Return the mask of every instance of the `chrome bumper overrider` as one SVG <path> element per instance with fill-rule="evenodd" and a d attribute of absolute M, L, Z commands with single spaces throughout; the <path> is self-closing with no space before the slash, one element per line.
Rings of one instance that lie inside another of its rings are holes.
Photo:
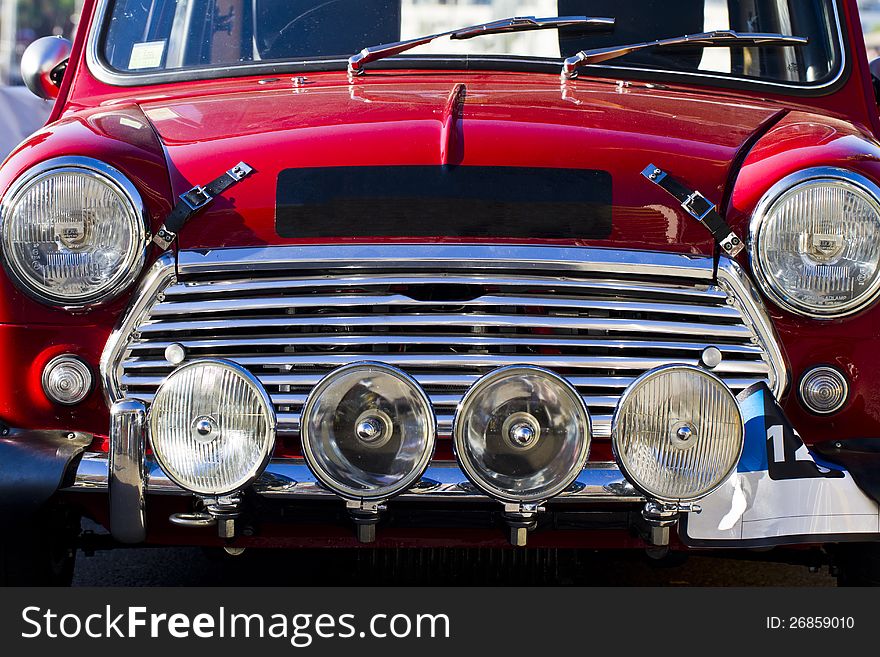
<path fill-rule="evenodd" d="M 637 503 L 644 500 L 623 477 L 616 464 L 607 462 L 589 463 L 571 488 L 551 501 L 550 505 L 583 502 Z M 267 498 L 290 499 L 312 499 L 339 500 L 338 496 L 319 485 L 302 459 L 273 459 L 254 487 L 255 492 Z M 439 500 L 490 502 L 490 498 L 475 490 L 455 462 L 432 463 L 419 484 L 395 499 L 396 501 Z M 109 459 L 107 454 L 90 452 L 84 455 L 78 467 L 74 484 L 65 490 L 83 492 L 93 491 L 105 493 L 108 489 Z M 145 490 L 147 494 L 188 496 L 192 494 L 171 482 L 154 460 L 147 459 L 145 466 Z"/>

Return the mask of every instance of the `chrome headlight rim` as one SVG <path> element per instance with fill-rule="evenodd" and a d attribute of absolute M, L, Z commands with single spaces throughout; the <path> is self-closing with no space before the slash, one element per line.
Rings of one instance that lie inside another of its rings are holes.
<path fill-rule="evenodd" d="M 402 370 L 382 362 L 365 360 L 350 363 L 337 368 L 328 373 L 312 388 L 303 405 L 300 416 L 300 434 L 303 456 L 309 469 L 321 484 L 343 499 L 359 502 L 383 502 L 406 492 L 423 477 L 433 457 L 436 448 L 437 422 L 435 413 L 429 397 L 420 384 L 411 376 Z M 316 402 L 327 387 L 340 377 L 351 371 L 365 368 L 374 369 L 398 378 L 413 388 L 424 407 L 429 424 L 428 431 L 428 445 L 410 473 L 396 484 L 392 493 L 383 491 L 372 493 L 342 485 L 327 475 L 313 451 L 309 434 L 309 423 L 305 420 L 310 414 Z"/>
<path fill-rule="evenodd" d="M 866 199 L 880 217 L 880 187 L 863 175 L 850 170 L 834 167 L 814 167 L 790 174 L 771 187 L 760 200 L 751 218 L 749 229 L 749 261 L 757 283 L 763 294 L 781 308 L 796 315 L 818 320 L 831 320 L 845 318 L 860 312 L 874 303 L 880 298 L 880 273 L 878 273 L 871 287 L 856 299 L 827 311 L 817 308 L 809 308 L 795 302 L 781 290 L 776 288 L 765 270 L 759 254 L 760 240 L 763 227 L 777 202 L 785 195 L 804 185 L 825 181 L 831 184 L 854 187 L 866 195 Z"/>
<path fill-rule="evenodd" d="M 118 169 L 100 160 L 84 156 L 63 156 L 43 161 L 30 167 L 12 183 L 0 202 L 0 248 L 4 270 L 18 289 L 27 296 L 43 304 L 71 311 L 83 310 L 111 302 L 135 282 L 141 273 L 146 261 L 151 240 L 149 215 L 140 194 L 132 182 Z M 123 274 L 110 285 L 103 289 L 79 299 L 48 295 L 34 288 L 28 278 L 18 272 L 5 252 L 5 247 L 8 224 L 6 217 L 9 207 L 15 204 L 23 192 L 42 179 L 62 171 L 90 174 L 99 178 L 127 201 L 131 222 L 137 231 L 137 247 L 131 250 L 120 269 Z"/>
<path fill-rule="evenodd" d="M 258 378 L 245 368 L 234 361 L 217 358 L 202 358 L 183 363 L 168 376 L 196 366 L 213 365 L 231 369 L 246 380 L 257 393 L 266 411 L 267 428 L 271 438 L 267 443 L 262 460 L 251 467 L 238 485 L 227 490 L 220 491 L 197 489 L 176 477 L 166 460 L 162 458 L 161 450 L 156 449 L 152 428 L 153 412 L 154 404 L 149 404 L 145 420 L 149 445 L 159 466 L 172 482 L 193 494 L 209 498 L 221 497 L 234 494 L 247 488 L 255 482 L 267 467 L 271 459 L 277 439 L 277 417 L 272 399 Z"/>
<path fill-rule="evenodd" d="M 621 472 L 634 488 L 648 499 L 670 504 L 695 502 L 707 497 L 722 487 L 736 471 L 743 454 L 745 446 L 745 433 L 742 413 L 736 396 L 720 377 L 711 372 L 700 367 L 686 364 L 670 364 L 655 368 L 644 373 L 635 379 L 624 391 L 612 416 L 611 431 L 611 444 L 613 457 Z M 739 442 L 738 452 L 730 467 L 714 486 L 698 495 L 684 497 L 680 496 L 676 497 L 659 495 L 655 491 L 651 491 L 638 482 L 637 478 L 633 476 L 619 452 L 617 439 L 621 409 L 625 407 L 625 403 L 638 388 L 641 384 L 671 370 L 687 370 L 697 373 L 715 381 L 729 396 L 738 412 L 743 428 L 743 433 Z"/>
<path fill-rule="evenodd" d="M 534 504 L 543 502 L 558 496 L 575 483 L 588 459 L 593 440 L 592 419 L 588 406 L 576 388 L 564 377 L 549 369 L 533 365 L 524 364 L 502 366 L 482 376 L 470 386 L 457 405 L 453 420 L 452 448 L 457 462 L 470 483 L 488 497 L 510 504 Z M 528 497 L 511 495 L 500 489 L 496 489 L 486 486 L 467 458 L 462 457 L 465 449 L 457 428 L 461 425 L 461 417 L 469 402 L 475 395 L 480 393 L 483 386 L 490 384 L 499 379 L 519 372 L 539 373 L 556 381 L 571 395 L 573 401 L 586 419 L 585 427 L 586 438 L 577 459 L 582 465 L 581 469 L 573 469 L 568 476 L 548 492 Z"/>

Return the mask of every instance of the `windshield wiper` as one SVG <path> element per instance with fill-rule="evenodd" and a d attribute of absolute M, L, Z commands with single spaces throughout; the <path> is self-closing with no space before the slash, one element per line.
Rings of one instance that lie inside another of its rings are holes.
<path fill-rule="evenodd" d="M 350 75 L 360 75 L 364 73 L 364 66 L 369 63 L 398 54 L 445 36 L 458 40 L 469 39 L 477 36 L 545 29 L 576 28 L 580 31 L 602 31 L 614 29 L 615 18 L 574 16 L 540 18 L 532 17 L 513 17 L 402 41 L 367 47 L 348 59 L 348 71 Z"/>
<path fill-rule="evenodd" d="M 759 46 L 804 46 L 810 41 L 804 37 L 791 36 L 775 33 L 740 33 L 728 30 L 723 30 L 626 45 L 584 50 L 566 59 L 563 64 L 562 78 L 576 78 L 578 69 L 586 65 L 606 62 L 638 51 L 655 48 L 700 47 L 720 47 L 725 46 L 736 47 Z"/>

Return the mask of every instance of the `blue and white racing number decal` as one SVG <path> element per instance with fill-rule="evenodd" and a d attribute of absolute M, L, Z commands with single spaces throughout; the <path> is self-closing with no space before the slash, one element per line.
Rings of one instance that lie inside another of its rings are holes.
<path fill-rule="evenodd" d="M 839 535 L 880 533 L 880 507 L 859 489 L 848 472 L 839 466 L 825 462 L 812 453 L 789 422 L 767 386 L 761 383 L 744 391 L 738 398 L 745 423 L 744 451 L 736 472 L 720 489 L 700 502 L 702 514 L 689 514 L 683 531 L 685 542 L 716 542 L 752 544 L 778 544 Z"/>
<path fill-rule="evenodd" d="M 739 400 L 746 426 L 746 445 L 739 471 L 758 470 L 767 470 L 771 480 L 803 479 L 820 477 L 843 478 L 845 473 L 837 466 L 827 467 L 818 463 L 796 431 L 791 425 L 767 387 L 761 384 L 749 388 L 740 394 Z"/>

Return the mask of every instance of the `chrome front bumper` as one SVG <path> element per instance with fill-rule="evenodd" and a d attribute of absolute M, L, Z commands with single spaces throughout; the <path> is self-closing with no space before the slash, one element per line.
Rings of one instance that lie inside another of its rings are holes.
<path fill-rule="evenodd" d="M 338 496 L 319 484 L 302 459 L 273 459 L 263 474 L 252 487 L 256 493 L 267 498 L 309 500 L 340 500 Z M 593 502 L 636 503 L 645 501 L 627 481 L 613 462 L 588 463 L 570 489 L 552 500 L 550 504 Z M 469 483 L 457 464 L 450 462 L 438 462 L 430 465 L 420 483 L 394 499 L 398 501 L 449 500 L 492 503 L 492 500 L 478 491 Z M 63 490 L 73 492 L 107 492 L 109 488 L 109 456 L 104 453 L 86 452 L 78 467 L 73 485 Z M 151 458 L 145 461 L 144 492 L 149 495 L 166 495 L 189 496 L 193 494 L 174 484 Z"/>
<path fill-rule="evenodd" d="M 137 425 L 142 416 L 134 412 L 127 422 L 124 418 L 129 409 L 123 409 L 122 416 L 114 416 L 117 440 L 111 441 L 115 448 L 109 455 L 91 452 L 84 454 L 79 464 L 73 485 L 63 490 L 67 492 L 104 492 L 109 494 L 110 532 L 118 542 L 132 544 L 140 543 L 146 540 L 148 497 L 154 495 L 166 495 L 189 497 L 193 495 L 170 480 L 157 463 L 143 454 L 137 447 L 142 441 L 124 439 L 126 432 L 119 429 L 130 427 L 132 436 L 137 433 Z M 303 459 L 272 459 L 250 489 L 263 498 L 281 501 L 343 501 L 338 495 L 320 485 Z M 558 509 L 575 503 L 636 504 L 645 501 L 624 477 L 615 463 L 590 463 L 580 473 L 575 483 L 544 506 Z M 393 499 L 395 504 L 431 501 L 459 505 L 478 503 L 491 504 L 493 500 L 479 492 L 467 479 L 456 463 L 438 462 L 430 465 L 418 484 Z M 375 539 L 366 540 L 359 531 L 359 539 L 369 542 Z M 114 405 L 115 410 L 121 409 L 119 403 Z"/>

